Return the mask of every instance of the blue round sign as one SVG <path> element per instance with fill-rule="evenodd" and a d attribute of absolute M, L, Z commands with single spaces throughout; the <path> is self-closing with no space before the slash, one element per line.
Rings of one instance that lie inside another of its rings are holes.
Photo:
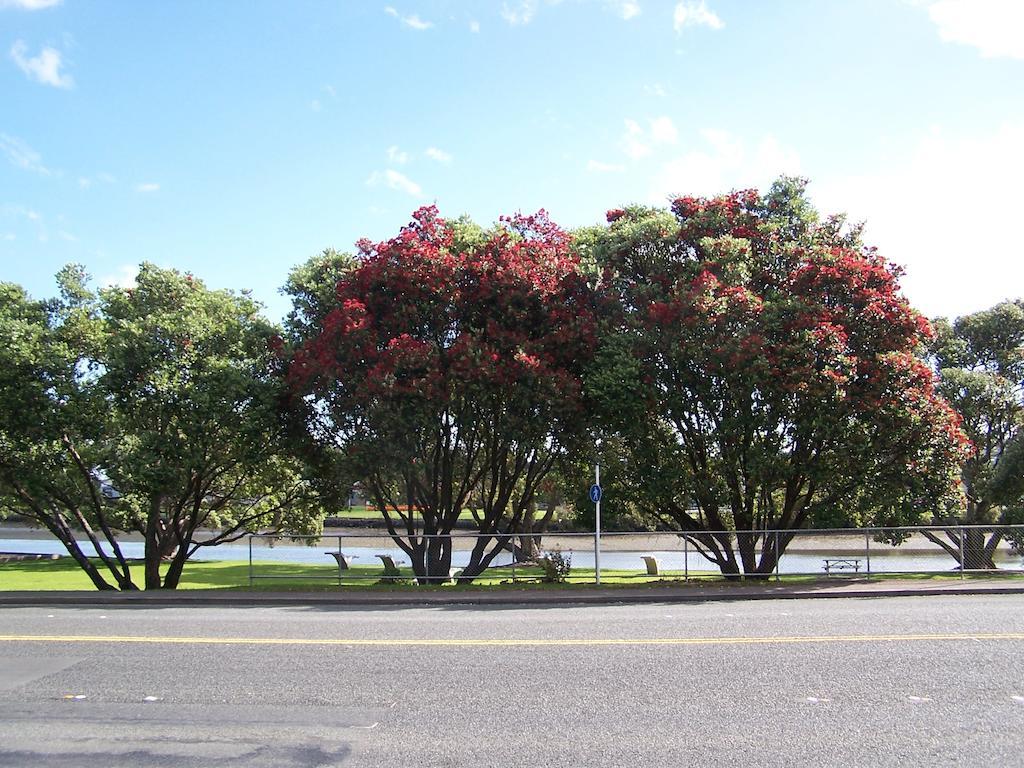
<path fill-rule="evenodd" d="M 600 486 L 596 484 L 593 484 L 590 489 L 590 500 L 595 503 L 599 502 L 602 497 L 602 490 Z"/>

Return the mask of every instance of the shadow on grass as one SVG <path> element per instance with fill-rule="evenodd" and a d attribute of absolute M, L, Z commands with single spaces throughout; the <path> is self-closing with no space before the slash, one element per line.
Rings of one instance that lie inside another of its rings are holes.
<path fill-rule="evenodd" d="M 798 586 L 802 591 L 826 590 L 853 583 L 875 583 L 895 580 L 904 581 L 945 583 L 961 581 L 959 572 L 926 573 L 872 574 L 870 581 L 863 576 L 783 575 L 781 579 L 746 579 L 728 580 L 717 573 L 691 571 L 684 582 L 683 573 L 668 572 L 655 576 L 629 571 L 602 570 L 602 586 L 595 585 L 593 569 L 574 569 L 567 582 L 558 584 L 541 583 L 541 568 L 505 567 L 491 568 L 471 585 L 449 584 L 413 585 L 411 568 L 400 568 L 400 583 L 389 583 L 381 567 L 362 565 L 340 573 L 335 566 L 293 563 L 259 562 L 253 564 L 251 587 L 249 562 L 243 561 L 192 561 L 185 568 L 180 586 L 181 591 L 206 590 L 267 593 L 276 592 L 334 593 L 343 596 L 346 592 L 399 593 L 413 594 L 441 592 L 452 595 L 477 592 L 537 592 L 564 593 L 570 603 L 573 594 L 582 595 L 633 588 L 647 590 L 652 596 L 665 589 L 712 595 L 753 588 L 760 594 L 785 593 Z M 17 561 L 0 564 L 0 591 L 95 591 L 91 581 L 70 557 L 55 560 Z M 1020 572 L 996 572 L 965 573 L 963 581 L 990 580 L 1011 581 L 1024 579 Z M 141 562 L 131 565 L 132 576 L 138 584 L 142 579 Z"/>

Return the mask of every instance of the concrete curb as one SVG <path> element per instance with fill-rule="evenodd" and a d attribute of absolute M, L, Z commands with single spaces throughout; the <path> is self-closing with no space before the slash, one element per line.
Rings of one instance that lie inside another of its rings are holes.
<path fill-rule="evenodd" d="M 33 606 L 82 606 L 139 608 L 162 607 L 236 607 L 281 606 L 335 608 L 360 607 L 549 607 L 557 605 L 591 605 L 726 602 L 762 600 L 865 598 L 964 595 L 995 595 L 1024 594 L 1024 585 L 1010 586 L 996 583 L 952 586 L 854 585 L 840 587 L 826 586 L 816 589 L 801 587 L 670 588 L 569 590 L 556 592 L 525 591 L 465 592 L 452 594 L 403 592 L 394 593 L 352 592 L 330 593 L 215 591 L 184 590 L 180 592 L 0 592 L 0 607 Z"/>

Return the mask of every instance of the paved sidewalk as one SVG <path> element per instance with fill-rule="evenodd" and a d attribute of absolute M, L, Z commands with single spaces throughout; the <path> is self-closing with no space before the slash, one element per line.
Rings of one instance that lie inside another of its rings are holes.
<path fill-rule="evenodd" d="M 442 590 L 419 591 L 411 587 L 405 590 L 390 591 L 347 588 L 330 592 L 286 592 L 227 590 L 190 590 L 123 593 L 83 591 L 22 591 L 0 592 L 0 607 L 24 605 L 61 605 L 142 607 L 176 605 L 215 606 L 287 605 L 350 606 L 534 606 L 633 603 L 671 603 L 787 599 L 860 598 L 935 595 L 996 594 L 1024 594 L 1024 581 L 1000 579 L 972 579 L 963 581 L 875 580 L 837 578 L 801 583 L 734 584 L 718 583 L 653 584 L 641 587 L 598 587 L 594 585 L 579 585 L 556 590 L 546 589 Z"/>

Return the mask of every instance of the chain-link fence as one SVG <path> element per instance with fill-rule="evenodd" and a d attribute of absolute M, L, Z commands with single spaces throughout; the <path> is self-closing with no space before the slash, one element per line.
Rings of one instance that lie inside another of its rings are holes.
<path fill-rule="evenodd" d="M 601 533 L 563 533 L 488 535 L 458 532 L 442 535 L 401 536 L 401 544 L 383 531 L 355 531 L 311 537 L 285 537 L 254 534 L 248 538 L 249 584 L 268 579 L 335 581 L 338 585 L 414 580 L 420 583 L 468 582 L 513 583 L 528 581 L 611 582 L 737 578 L 780 579 L 787 577 L 856 578 L 907 576 L 1024 573 L 1024 526 L 955 526 L 800 530 Z M 283 568 L 267 566 L 286 563 L 332 565 L 335 569 Z"/>

